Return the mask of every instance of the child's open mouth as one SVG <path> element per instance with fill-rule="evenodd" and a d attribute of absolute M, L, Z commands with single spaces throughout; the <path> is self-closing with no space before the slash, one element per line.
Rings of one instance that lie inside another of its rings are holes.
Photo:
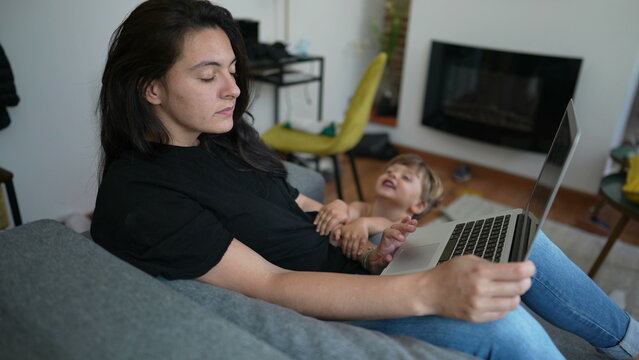
<path fill-rule="evenodd" d="M 390 180 L 386 180 L 382 182 L 382 184 L 384 187 L 388 187 L 392 189 L 394 189 L 396 188 L 395 184 L 391 181 Z"/>

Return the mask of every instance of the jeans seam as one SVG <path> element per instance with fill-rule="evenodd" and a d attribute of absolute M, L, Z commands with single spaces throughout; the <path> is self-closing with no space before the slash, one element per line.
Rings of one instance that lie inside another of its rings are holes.
<path fill-rule="evenodd" d="M 615 344 L 610 346 L 615 346 L 621 342 L 623 338 L 618 338 L 607 330 L 598 324 L 590 318 L 584 315 L 579 312 L 561 297 L 557 294 L 560 293 L 535 276 L 533 276 L 533 280 L 539 285 L 543 286 L 553 297 L 561 302 L 566 308 L 569 311 L 578 318 L 578 320 L 590 326 L 593 326 L 598 329 L 603 333 L 615 340 Z"/>

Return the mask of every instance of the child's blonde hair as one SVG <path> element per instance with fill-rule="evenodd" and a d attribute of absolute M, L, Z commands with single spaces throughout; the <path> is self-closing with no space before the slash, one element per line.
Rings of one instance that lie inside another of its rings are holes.
<path fill-rule="evenodd" d="M 391 159 L 386 165 L 386 169 L 395 164 L 403 165 L 417 170 L 422 175 L 421 198 L 425 205 L 426 205 L 425 210 L 412 216 L 415 219 L 419 219 L 438 206 L 441 200 L 444 191 L 442 182 L 438 175 L 429 167 L 426 164 L 420 156 L 408 153 L 410 154 L 401 154 Z"/>

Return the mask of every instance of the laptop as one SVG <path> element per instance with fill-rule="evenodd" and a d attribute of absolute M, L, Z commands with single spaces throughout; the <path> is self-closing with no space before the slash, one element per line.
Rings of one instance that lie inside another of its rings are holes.
<path fill-rule="evenodd" d="M 391 275 L 415 272 L 429 269 L 456 256 L 472 254 L 494 262 L 513 262 L 525 260 L 537 234 L 548 214 L 574 152 L 580 135 L 577 125 L 572 100 L 568 104 L 529 199 L 524 209 L 515 209 L 474 218 L 419 227 L 415 232 L 409 235 L 405 244 L 397 250 L 392 261 L 381 274 Z"/>

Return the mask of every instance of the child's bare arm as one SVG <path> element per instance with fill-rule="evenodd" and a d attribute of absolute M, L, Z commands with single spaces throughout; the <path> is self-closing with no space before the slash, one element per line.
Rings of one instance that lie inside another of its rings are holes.
<path fill-rule="evenodd" d="M 397 221 L 393 221 L 387 218 L 378 216 L 376 217 L 364 217 L 360 219 L 366 219 L 366 222 L 369 235 L 374 235 L 382 232 L 386 229 L 390 227 L 394 224 L 401 222 L 401 219 Z"/>
<path fill-rule="evenodd" d="M 392 226 L 394 222 L 388 219 L 381 217 L 360 217 L 347 224 L 341 226 L 334 230 L 331 237 L 339 246 L 344 254 L 351 259 L 357 259 L 368 248 L 375 245 L 368 240 L 369 236 L 379 233 Z"/>
<path fill-rule="evenodd" d="M 348 208 L 349 212 L 348 214 L 351 221 L 364 216 L 367 216 L 370 212 L 371 205 L 367 203 L 359 201 L 355 201 L 350 203 Z"/>

